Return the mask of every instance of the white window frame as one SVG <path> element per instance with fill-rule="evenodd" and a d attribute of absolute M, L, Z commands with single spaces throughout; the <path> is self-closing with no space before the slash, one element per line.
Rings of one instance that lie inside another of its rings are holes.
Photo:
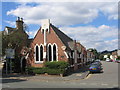
<path fill-rule="evenodd" d="M 39 61 L 37 61 L 36 60 L 36 46 L 38 46 L 38 55 L 40 54 L 39 50 L 40 48 L 38 44 L 36 44 L 34 48 L 34 53 L 35 51 L 34 56 L 35 63 L 40 63 L 40 56 L 39 56 L 39 60 L 38 58 Z"/>

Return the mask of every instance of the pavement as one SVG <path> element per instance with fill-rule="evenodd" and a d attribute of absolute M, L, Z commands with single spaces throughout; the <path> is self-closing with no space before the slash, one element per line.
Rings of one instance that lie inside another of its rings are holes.
<path fill-rule="evenodd" d="M 59 75 L 48 75 L 44 74 L 36 75 L 26 75 L 18 74 L 12 73 L 14 74 L 3 75 L 3 77 L 1 78 L 5 79 L 2 81 L 4 82 L 4 80 L 8 79 L 13 79 L 26 80 L 30 80 L 45 81 L 69 81 L 74 80 L 72 81 L 77 80 L 84 79 L 89 75 L 88 66 L 85 66 L 81 68 L 74 72 L 72 72 L 67 76 L 62 77 Z"/>

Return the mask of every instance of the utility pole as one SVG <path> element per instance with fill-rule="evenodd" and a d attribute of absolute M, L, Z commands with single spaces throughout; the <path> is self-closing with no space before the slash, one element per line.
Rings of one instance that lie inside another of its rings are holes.
<path fill-rule="evenodd" d="M 8 74 L 7 65 L 8 67 L 7 62 L 7 58 L 6 61 L 6 75 Z"/>

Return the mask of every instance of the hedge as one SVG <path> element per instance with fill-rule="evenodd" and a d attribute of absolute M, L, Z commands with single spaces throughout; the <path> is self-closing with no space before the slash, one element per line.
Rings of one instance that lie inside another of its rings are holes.
<path fill-rule="evenodd" d="M 52 75 L 55 74 L 62 74 L 66 73 L 66 68 L 67 68 L 69 64 L 67 62 L 61 61 L 57 61 L 59 62 L 48 62 L 44 63 L 45 67 L 40 67 L 42 68 L 38 67 L 40 68 L 36 67 L 28 67 L 27 70 L 29 74 L 42 74 L 47 73 Z"/>
<path fill-rule="evenodd" d="M 46 68 L 47 67 L 53 69 L 64 69 L 68 67 L 69 65 L 67 62 L 63 61 L 56 61 L 58 62 L 55 61 L 53 62 L 47 62 L 44 64 Z"/>
<path fill-rule="evenodd" d="M 44 67 L 40 68 L 30 67 L 26 69 L 28 70 L 28 71 L 29 73 L 30 74 L 34 74 L 32 73 L 37 74 L 46 74 L 44 73 L 53 74 L 64 74 L 65 70 L 61 69 L 52 69 Z"/>

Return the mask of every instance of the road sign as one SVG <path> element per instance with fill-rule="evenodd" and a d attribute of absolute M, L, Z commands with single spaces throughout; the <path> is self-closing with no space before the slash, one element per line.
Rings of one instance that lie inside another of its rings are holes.
<path fill-rule="evenodd" d="M 6 58 L 14 58 L 15 54 L 15 50 L 10 48 L 11 49 L 6 49 Z"/>

